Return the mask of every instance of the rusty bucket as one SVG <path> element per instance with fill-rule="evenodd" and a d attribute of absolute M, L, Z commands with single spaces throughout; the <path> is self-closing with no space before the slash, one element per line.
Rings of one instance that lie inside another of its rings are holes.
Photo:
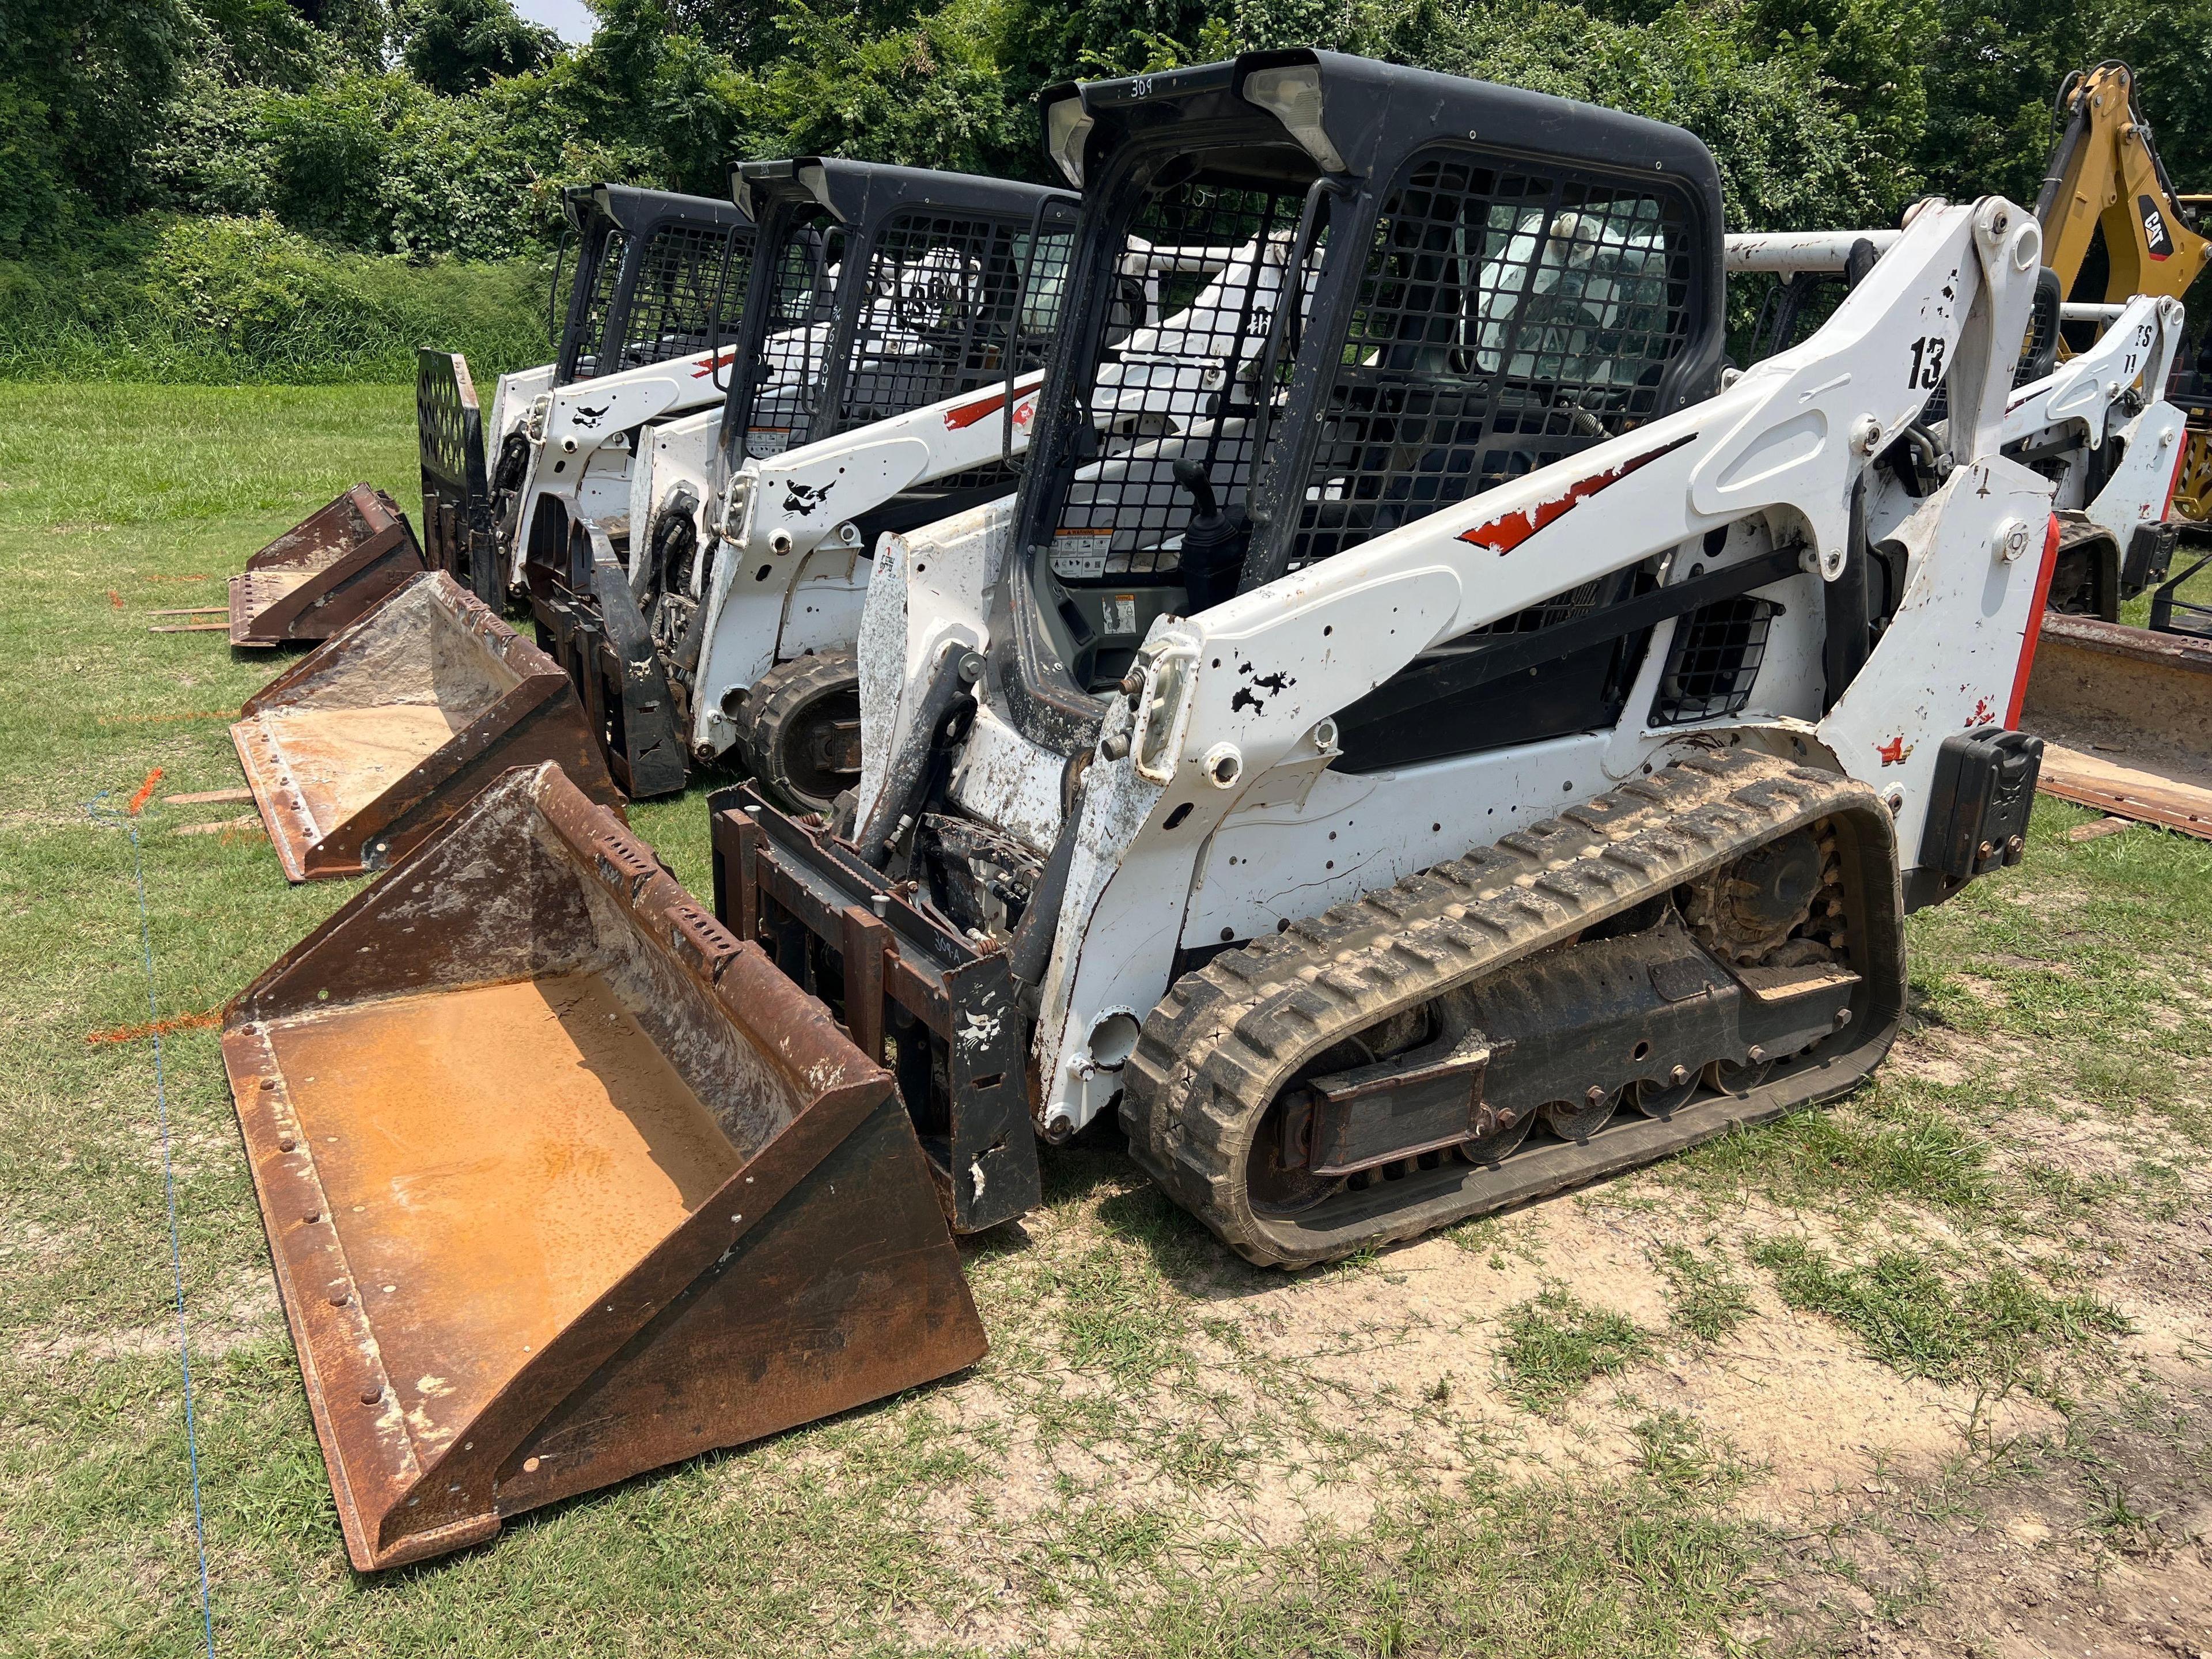
<path fill-rule="evenodd" d="M 2088 617 L 2049 613 L 2044 617 L 2022 711 L 2021 725 L 2047 740 L 2039 786 L 2045 792 L 2119 816 L 2212 838 L 2212 641 L 2131 628 Z"/>
<path fill-rule="evenodd" d="M 621 803 L 567 678 L 551 660 L 443 573 L 427 573 L 289 666 L 244 704 L 231 734 L 262 817 L 287 876 L 295 882 L 382 869 L 444 822 L 508 767 L 556 761 L 589 796 L 605 804 Z"/>
<path fill-rule="evenodd" d="M 228 589 L 229 640 L 233 647 L 257 648 L 325 640 L 374 607 L 426 566 L 408 518 L 389 495 L 364 483 L 356 485 L 249 556 L 244 573 L 230 579 Z"/>
<path fill-rule="evenodd" d="M 610 812 L 544 765 L 514 770 L 279 960 L 226 1010 L 223 1053 L 284 1304 L 351 1559 L 364 1571 L 421 1559 L 491 1538 L 507 1516 L 703 1452 L 752 1440 L 939 1378 L 976 1361 L 986 1345 L 918 1144 L 889 1073 L 850 1042 L 823 1006 L 712 919 Z"/>

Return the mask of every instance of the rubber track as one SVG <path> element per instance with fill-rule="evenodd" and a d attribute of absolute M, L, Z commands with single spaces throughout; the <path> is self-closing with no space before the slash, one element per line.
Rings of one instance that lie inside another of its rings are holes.
<path fill-rule="evenodd" d="M 793 793 L 787 780 L 767 761 L 781 736 L 782 723 L 790 714 L 822 695 L 859 682 L 857 654 L 842 650 L 805 655 L 775 665 L 759 677 L 734 720 L 734 746 L 748 773 L 769 787 L 796 811 L 821 810 L 825 804 L 800 799 Z"/>
<path fill-rule="evenodd" d="M 1743 749 L 1698 754 L 1474 851 L 1218 957 L 1176 981 L 1143 1024 L 1121 1113 L 1133 1155 L 1171 1194 L 1241 1254 L 1262 1265 L 1307 1265 L 1422 1234 L 1449 1221 L 1531 1196 L 1520 1183 L 1489 1202 L 1476 1190 L 1457 1203 L 1382 1209 L 1358 1236 L 1297 1251 L 1267 1236 L 1245 1202 L 1239 1170 L 1243 1152 L 1273 1096 L 1305 1059 L 1396 1009 L 1473 981 L 1715 866 L 1749 845 L 1837 811 L 1881 809 L 1865 787 Z M 1608 1172 L 1619 1161 L 1602 1158 L 1583 1172 L 1549 1182 L 1550 1190 Z"/>

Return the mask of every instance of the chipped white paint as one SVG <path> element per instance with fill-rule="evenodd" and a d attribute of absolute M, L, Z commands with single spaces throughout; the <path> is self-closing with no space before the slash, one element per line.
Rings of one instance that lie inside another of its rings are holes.
<path fill-rule="evenodd" d="M 912 755 L 928 740 L 915 720 L 930 676 L 944 651 L 987 649 L 988 599 L 1010 532 L 1013 501 L 1004 498 L 903 536 L 887 534 L 878 544 L 857 641 L 861 680 L 862 771 L 857 791 L 860 817 L 865 820 L 882 792 L 894 757 Z"/>
<path fill-rule="evenodd" d="M 959 1036 L 962 1046 L 972 1050 L 986 1048 L 997 1041 L 1000 1033 L 1002 1016 L 996 1013 L 986 1015 L 972 1009 L 965 1011 Z"/>

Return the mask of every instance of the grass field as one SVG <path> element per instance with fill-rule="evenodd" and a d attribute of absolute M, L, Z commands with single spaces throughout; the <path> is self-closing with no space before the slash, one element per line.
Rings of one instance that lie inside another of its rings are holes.
<path fill-rule="evenodd" d="M 1573 1197 L 1297 1279 L 1248 1269 L 1160 1199 L 1109 1141 L 1048 1154 L 1044 1208 L 963 1249 L 994 1349 L 975 1371 L 932 1389 L 524 1517 L 483 1549 L 372 1581 L 348 1571 L 222 1076 L 215 1031 L 187 1023 L 151 1042 L 130 837 L 113 812 L 159 767 L 140 834 L 155 992 L 163 1018 L 207 1015 L 349 892 L 344 883 L 290 890 L 251 826 L 179 836 L 246 809 L 163 801 L 240 782 L 222 716 L 274 671 L 206 634 L 149 635 L 149 609 L 220 603 L 222 576 L 270 534 L 362 477 L 412 496 L 412 404 L 404 387 L 21 387 L 0 440 L 0 641 L 12 666 L 0 735 L 0 1654 L 187 1654 L 199 1646 L 198 1579 L 155 1090 L 167 1088 L 216 1650 L 225 1655 L 993 1653 L 1632 1656 L 1740 1652 L 2033 1656 L 2212 1650 L 2212 848 L 2142 828 L 2077 844 L 2065 832 L 2090 816 L 2045 802 L 2027 864 L 1913 921 L 1912 1021 L 1878 1081 L 1848 1102 Z M 697 794 L 636 809 L 635 822 L 694 888 L 704 888 L 704 817 Z"/>

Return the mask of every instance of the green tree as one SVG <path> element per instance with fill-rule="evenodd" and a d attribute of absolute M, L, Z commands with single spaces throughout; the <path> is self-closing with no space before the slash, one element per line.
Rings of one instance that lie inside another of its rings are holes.
<path fill-rule="evenodd" d="M 488 86 L 495 76 L 514 76 L 541 66 L 560 49 L 554 32 L 526 21 L 515 12 L 510 0 L 410 0 L 398 19 L 404 40 L 403 59 L 410 73 L 433 90 L 454 97 Z"/>
<path fill-rule="evenodd" d="M 140 154 L 159 134 L 159 118 L 198 39 L 198 21 L 181 0 L 0 0 L 0 247 L 57 240 L 80 213 L 113 216 L 145 205 L 150 194 Z"/>

